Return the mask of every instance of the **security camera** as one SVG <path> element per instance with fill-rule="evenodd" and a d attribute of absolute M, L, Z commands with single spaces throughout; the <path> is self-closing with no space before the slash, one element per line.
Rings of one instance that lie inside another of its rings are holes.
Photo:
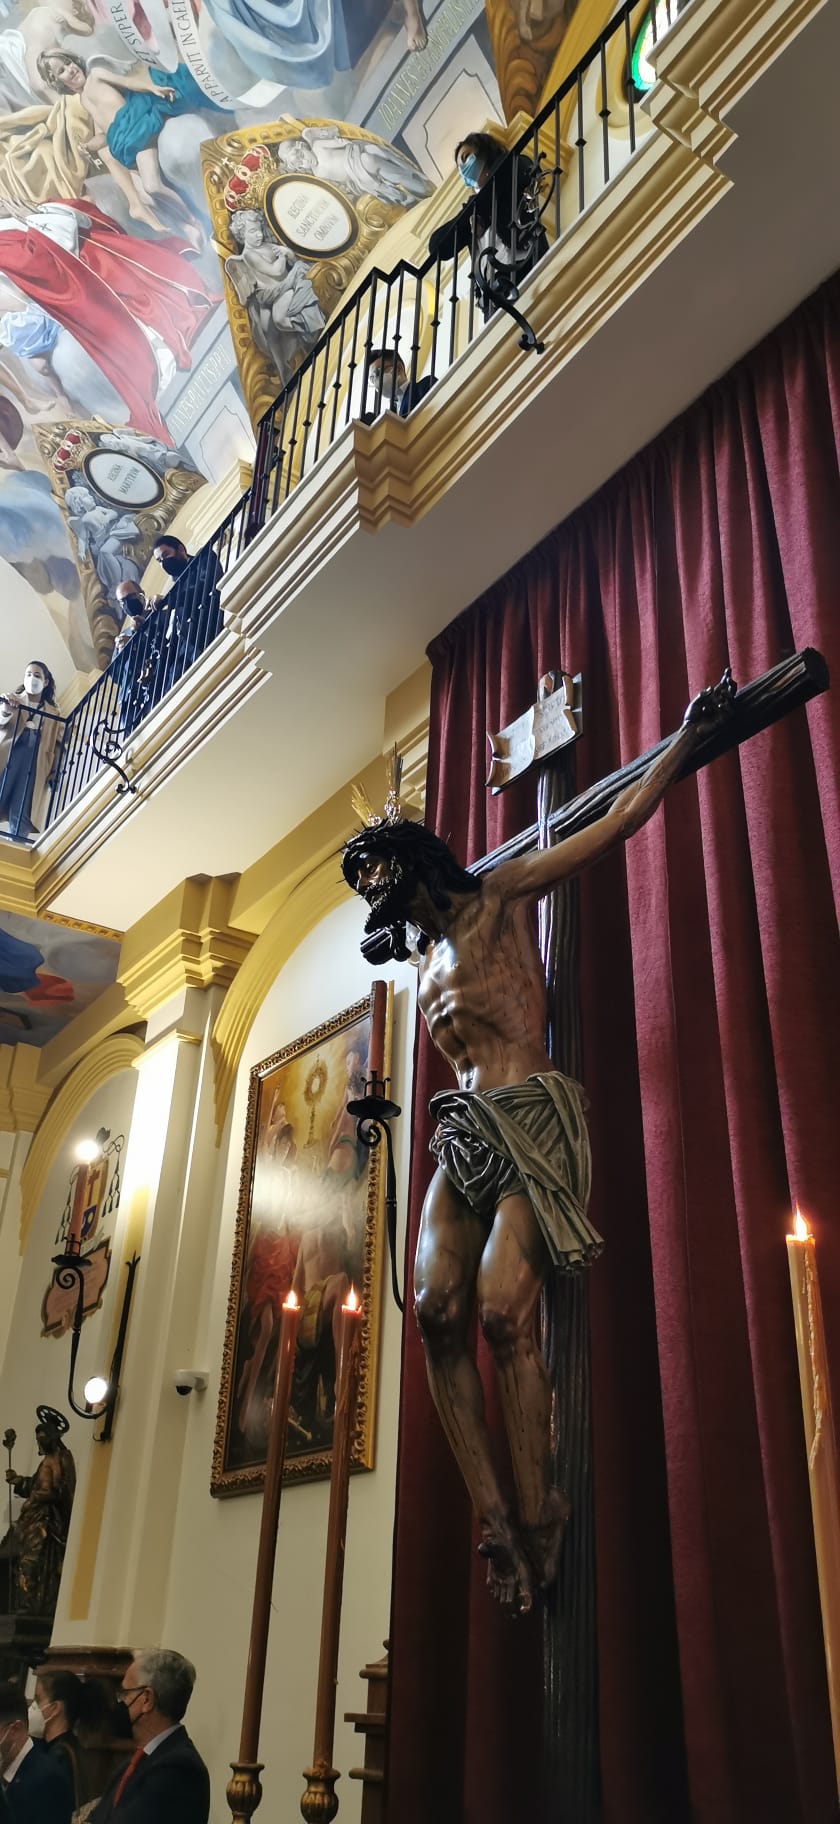
<path fill-rule="evenodd" d="M 194 1391 L 203 1391 L 208 1386 L 208 1376 L 206 1372 L 187 1370 L 179 1370 L 175 1372 L 175 1391 L 181 1396 L 185 1396 Z"/>

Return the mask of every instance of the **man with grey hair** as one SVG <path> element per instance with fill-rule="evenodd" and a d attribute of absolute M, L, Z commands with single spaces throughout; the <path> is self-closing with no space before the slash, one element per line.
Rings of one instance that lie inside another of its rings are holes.
<path fill-rule="evenodd" d="M 208 1824 L 210 1801 L 208 1770 L 181 1723 L 195 1683 L 195 1667 L 179 1653 L 164 1649 L 147 1649 L 136 1652 L 124 1675 L 119 1697 L 129 1716 L 135 1748 L 130 1760 L 120 1769 L 90 1815 L 90 1824 L 104 1824 L 115 1816 L 119 1824 Z"/>

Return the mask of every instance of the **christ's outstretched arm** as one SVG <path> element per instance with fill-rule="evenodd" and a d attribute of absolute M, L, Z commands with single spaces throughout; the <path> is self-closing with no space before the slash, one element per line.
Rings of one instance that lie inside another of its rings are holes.
<path fill-rule="evenodd" d="M 709 723 L 731 714 L 737 687 L 727 669 L 719 684 L 705 689 L 689 705 L 682 726 L 666 748 L 652 762 L 643 777 L 618 795 L 607 813 L 591 825 L 557 845 L 500 865 L 491 876 L 493 884 L 504 900 L 539 898 L 561 881 L 577 875 L 636 832 L 648 821 Z"/>

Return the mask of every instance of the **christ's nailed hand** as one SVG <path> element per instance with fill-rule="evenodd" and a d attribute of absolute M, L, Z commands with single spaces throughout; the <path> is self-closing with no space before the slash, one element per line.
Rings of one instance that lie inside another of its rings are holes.
<path fill-rule="evenodd" d="M 731 669 L 727 667 L 720 681 L 715 685 L 707 687 L 692 699 L 684 715 L 684 725 L 688 726 L 726 719 L 733 711 L 737 690 L 737 685 L 731 674 Z"/>

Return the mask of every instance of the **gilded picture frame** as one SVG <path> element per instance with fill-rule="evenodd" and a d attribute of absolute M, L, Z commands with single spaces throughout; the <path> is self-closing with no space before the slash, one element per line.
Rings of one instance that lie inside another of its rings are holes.
<path fill-rule="evenodd" d="M 383 1191 L 378 1153 L 359 1144 L 346 1103 L 363 1093 L 373 1047 L 390 1073 L 392 990 L 379 983 L 366 997 L 254 1066 L 251 1071 L 211 1479 L 211 1494 L 221 1497 L 258 1491 L 263 1483 L 281 1304 L 293 1284 L 302 1304 L 290 1414 L 284 1482 L 319 1480 L 330 1475 L 335 1363 L 333 1325 L 351 1282 L 363 1302 L 359 1396 L 351 1462 L 357 1470 L 374 1467 L 375 1416 L 384 1236 Z"/>

